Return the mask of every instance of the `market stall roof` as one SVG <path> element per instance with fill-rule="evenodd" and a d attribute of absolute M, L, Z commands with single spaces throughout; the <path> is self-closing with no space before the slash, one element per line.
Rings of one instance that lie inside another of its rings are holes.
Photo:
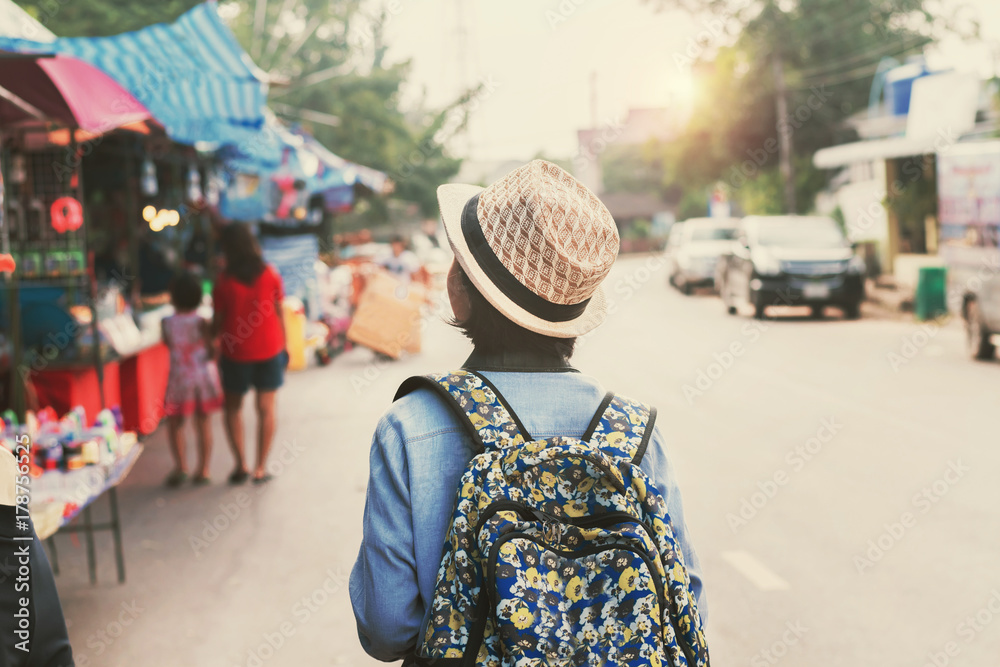
<path fill-rule="evenodd" d="M 255 66 L 218 15 L 217 2 L 211 1 L 197 6 L 170 24 L 157 24 L 137 31 L 110 37 L 59 38 L 50 42 L 0 37 L 0 50 L 22 53 L 57 54 L 77 58 L 98 68 L 118 82 L 151 112 L 176 142 L 192 144 L 198 142 L 236 143 L 248 140 L 263 126 L 267 90 L 266 75 Z"/>
<path fill-rule="evenodd" d="M 219 209 L 226 218 L 245 221 L 266 220 L 274 213 L 275 200 L 272 186 L 276 179 L 298 181 L 305 196 L 322 195 L 328 212 L 348 212 L 354 204 L 357 188 L 365 189 L 377 195 L 389 194 L 393 188 L 393 181 L 383 172 L 348 161 L 327 149 L 305 130 L 286 126 L 272 114 L 268 112 L 265 127 L 250 140 L 221 148 L 218 155 L 229 177 L 229 186 L 223 194 Z M 253 185 L 248 188 L 249 181 L 241 176 L 254 177 Z"/>
<path fill-rule="evenodd" d="M 64 56 L 43 56 L 0 53 L 0 127 L 29 122 L 53 120 L 69 127 L 77 128 L 96 134 L 149 119 L 152 114 L 127 91 L 100 70 L 80 60 Z"/>
<path fill-rule="evenodd" d="M 901 137 L 871 141 L 863 141 L 835 146 L 819 150 L 814 156 L 814 164 L 817 168 L 824 169 L 841 167 L 860 162 L 889 159 L 933 153 L 935 152 L 935 138 L 913 139 Z"/>

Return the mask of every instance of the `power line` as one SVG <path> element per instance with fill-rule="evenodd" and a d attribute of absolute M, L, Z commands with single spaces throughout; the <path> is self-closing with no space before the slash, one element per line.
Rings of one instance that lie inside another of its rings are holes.
<path fill-rule="evenodd" d="M 881 60 L 885 53 L 894 49 L 907 50 L 925 45 L 931 41 L 928 37 L 918 35 L 903 39 L 900 43 L 889 43 L 866 51 L 837 62 L 829 63 L 804 70 L 799 74 L 804 78 L 813 78 L 819 76 L 825 76 L 837 73 L 841 68 L 874 59 Z"/>

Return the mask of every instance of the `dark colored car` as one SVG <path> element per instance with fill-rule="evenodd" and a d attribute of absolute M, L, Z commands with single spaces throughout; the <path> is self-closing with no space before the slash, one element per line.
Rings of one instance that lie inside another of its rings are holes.
<path fill-rule="evenodd" d="M 811 306 L 813 317 L 822 317 L 825 306 L 838 306 L 849 320 L 860 317 L 860 305 L 864 297 L 865 263 L 854 252 L 851 244 L 835 221 L 825 217 L 799 216 L 750 216 L 741 221 L 737 240 L 732 251 L 721 259 L 719 292 L 730 313 L 735 314 L 741 304 L 752 305 L 756 319 L 762 319 L 768 306 Z"/>

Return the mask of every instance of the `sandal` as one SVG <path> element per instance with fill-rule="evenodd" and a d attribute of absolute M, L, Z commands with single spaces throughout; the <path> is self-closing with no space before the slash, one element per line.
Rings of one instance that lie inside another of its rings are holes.
<path fill-rule="evenodd" d="M 196 475 L 192 481 L 193 485 L 198 486 L 203 486 L 211 484 L 211 478 L 206 475 Z"/>
<path fill-rule="evenodd" d="M 235 470 L 228 478 L 229 484 L 234 485 L 239 485 L 245 483 L 250 476 L 247 470 L 239 469 L 241 470 Z"/>
<path fill-rule="evenodd" d="M 269 473 L 265 473 L 265 474 L 259 477 L 255 476 L 252 480 L 254 484 L 263 484 L 268 482 L 272 480 L 274 476 Z"/>
<path fill-rule="evenodd" d="M 172 488 L 176 488 L 180 486 L 188 479 L 188 475 L 185 471 L 179 470 L 173 470 L 167 477 L 165 481 L 166 486 Z"/>

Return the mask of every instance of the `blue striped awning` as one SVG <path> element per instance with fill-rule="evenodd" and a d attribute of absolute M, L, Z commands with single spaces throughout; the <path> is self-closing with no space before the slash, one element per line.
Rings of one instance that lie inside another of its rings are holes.
<path fill-rule="evenodd" d="M 170 24 L 157 24 L 137 31 L 109 37 L 87 38 L 60 38 L 51 43 L 0 37 L 0 50 L 24 53 L 54 53 L 76 57 L 104 71 L 138 99 L 164 127 L 171 138 L 181 143 L 209 142 L 227 144 L 250 141 L 263 125 L 267 91 L 266 76 L 254 64 L 219 17 L 216 2 L 210 1 L 197 6 Z"/>

